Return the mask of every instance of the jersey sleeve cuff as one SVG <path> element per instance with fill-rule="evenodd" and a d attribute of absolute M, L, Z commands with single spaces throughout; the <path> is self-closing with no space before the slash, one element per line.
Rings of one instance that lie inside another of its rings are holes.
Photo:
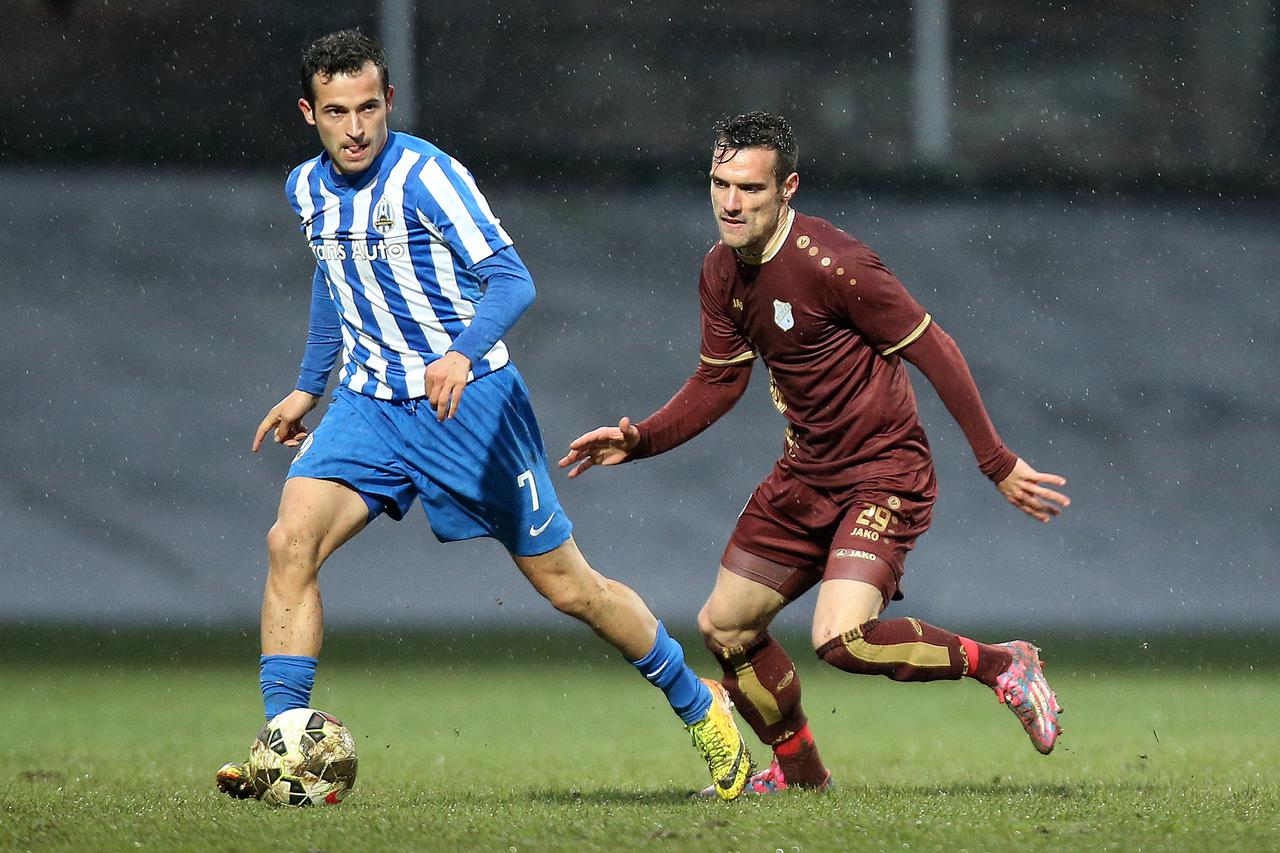
<path fill-rule="evenodd" d="M 1019 457 L 1002 444 L 997 453 L 991 458 L 980 464 L 980 470 L 994 483 L 998 484 L 1008 477 L 1016 465 Z"/>
<path fill-rule="evenodd" d="M 642 422 L 633 425 L 636 427 L 639 437 L 637 444 L 631 450 L 628 454 L 627 461 L 632 461 L 650 457 L 652 454 L 650 438 L 651 433 L 648 427 Z"/>
<path fill-rule="evenodd" d="M 720 366 L 731 365 L 743 363 L 753 360 L 758 356 L 754 351 L 748 350 L 748 351 L 726 359 L 713 358 L 704 354 L 700 354 L 700 358 L 703 363 L 711 365 Z"/>
<path fill-rule="evenodd" d="M 931 315 L 926 312 L 920 323 L 904 338 L 896 344 L 882 351 L 882 356 L 887 356 L 899 351 L 908 346 L 919 338 L 928 328 L 932 321 Z"/>
<path fill-rule="evenodd" d="M 328 379 L 328 371 L 322 374 L 304 368 L 300 373 L 295 384 L 295 389 L 316 397 L 322 396 L 326 390 Z"/>
<path fill-rule="evenodd" d="M 467 346 L 459 347 L 456 340 L 453 345 L 450 346 L 446 352 L 455 352 L 467 358 L 473 367 L 492 347 L 491 346 L 483 352 L 475 352 L 476 346 Z"/>

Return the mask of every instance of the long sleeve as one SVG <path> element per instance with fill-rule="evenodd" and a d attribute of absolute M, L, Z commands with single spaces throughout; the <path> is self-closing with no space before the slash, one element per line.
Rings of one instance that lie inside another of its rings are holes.
<path fill-rule="evenodd" d="M 630 458 L 637 459 L 657 455 L 678 446 L 702 432 L 731 409 L 741 397 L 748 386 L 751 371 L 749 362 L 732 365 L 715 365 L 702 362 L 698 369 L 666 405 L 636 425 L 640 435 L 640 443 L 631 451 Z"/>
<path fill-rule="evenodd" d="M 986 410 L 966 362 L 954 340 L 935 323 L 931 323 L 920 337 L 901 350 L 901 355 L 922 371 L 932 384 L 945 406 L 961 428 L 976 458 L 981 471 L 994 482 L 1000 482 L 1010 474 L 1019 457 L 1004 446 Z"/>
<path fill-rule="evenodd" d="M 322 395 L 342 344 L 340 321 L 336 308 L 321 270 L 317 267 L 312 284 L 312 293 L 308 334 L 296 388 L 317 397 Z"/>
<path fill-rule="evenodd" d="M 534 301 L 536 290 L 530 274 L 513 246 L 506 246 L 471 267 L 485 284 L 485 294 L 477 304 L 476 313 L 468 326 L 454 341 L 450 348 L 467 357 L 473 365 L 482 358 L 515 323 L 519 317 Z"/>

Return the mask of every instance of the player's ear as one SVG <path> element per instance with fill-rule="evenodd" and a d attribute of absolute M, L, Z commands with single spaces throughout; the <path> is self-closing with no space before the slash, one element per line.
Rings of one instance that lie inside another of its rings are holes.
<path fill-rule="evenodd" d="M 388 84 L 385 98 L 386 108 L 389 113 L 392 109 L 392 104 L 395 92 L 395 86 Z"/>
<path fill-rule="evenodd" d="M 314 112 L 309 102 L 304 98 L 300 98 L 298 102 L 298 106 L 306 122 L 310 125 L 315 126 L 316 122 Z"/>
<path fill-rule="evenodd" d="M 796 194 L 799 184 L 799 178 L 798 173 L 792 171 L 783 182 L 782 187 L 782 195 L 783 199 L 788 201 Z"/>

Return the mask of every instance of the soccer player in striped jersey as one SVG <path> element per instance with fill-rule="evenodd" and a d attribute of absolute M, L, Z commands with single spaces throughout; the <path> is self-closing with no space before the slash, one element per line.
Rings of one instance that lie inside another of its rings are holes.
<path fill-rule="evenodd" d="M 820 583 L 812 627 L 812 644 L 822 660 L 841 670 L 907 681 L 972 678 L 986 685 L 1015 713 L 1038 752 L 1050 753 L 1060 732 L 1057 701 L 1042 672 L 1036 647 L 1024 641 L 988 645 L 909 617 L 880 619 L 882 609 L 901 596 L 904 558 L 928 527 L 936 492 L 934 468 L 903 359 L 923 371 L 967 437 L 981 470 L 1013 506 L 1046 523 L 1070 501 L 1051 487 L 1066 484 L 1061 476 L 1038 472 L 1004 446 L 993 427 L 959 348 L 869 248 L 831 223 L 796 212 L 790 204 L 798 189 L 797 146 L 788 122 L 776 115 L 753 113 L 718 123 L 710 172 L 711 201 L 721 238 L 704 259 L 700 282 L 702 337 L 700 366 L 669 403 L 644 421 L 597 429 L 575 440 L 560 464 L 576 477 L 594 465 L 609 465 L 663 453 L 692 438 L 728 411 L 745 391 L 753 363 L 760 359 L 769 372 L 771 396 L 787 422 L 782 456 L 748 502 L 727 545 L 713 591 L 698 618 L 705 641 L 723 668 L 723 684 L 756 733 L 774 751 L 774 762 L 751 780 L 748 792 L 766 794 L 792 787 L 823 790 L 831 783 L 802 710 L 799 680 L 788 655 L 767 631 L 782 607 Z"/>
<path fill-rule="evenodd" d="M 418 498 L 441 542 L 490 536 L 502 543 L 533 587 L 561 611 L 586 623 L 662 690 L 709 766 L 717 795 L 730 800 L 741 793 L 753 768 L 722 685 L 693 674 L 680 648 L 633 590 L 592 570 L 578 549 L 548 472 L 542 439 L 525 386 L 501 338 L 535 297 L 530 275 L 467 168 L 429 142 L 387 128 L 394 95 L 381 47 L 357 31 L 345 30 L 318 39 L 304 51 L 299 109 L 318 134 L 324 151 L 291 171 L 285 189 L 316 260 L 308 337 L 296 388 L 265 414 L 253 440 L 255 453 L 268 437 L 296 449 L 275 522 L 267 538 L 269 565 L 261 616 L 260 682 L 266 717 L 309 704 L 324 627 L 317 574 L 328 556 L 382 513 L 399 521 Z M 217 773 L 218 787 L 235 796 L 254 796 L 244 764 L 231 763 Z M 317 404 L 340 355 L 338 386 L 321 423 L 310 432 L 303 421 Z"/>

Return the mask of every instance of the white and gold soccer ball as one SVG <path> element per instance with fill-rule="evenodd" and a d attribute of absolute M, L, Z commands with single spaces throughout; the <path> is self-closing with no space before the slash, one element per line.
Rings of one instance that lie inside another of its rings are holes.
<path fill-rule="evenodd" d="M 248 762 L 249 777 L 257 796 L 270 805 L 306 806 L 316 804 L 338 804 L 354 786 L 357 773 L 357 753 L 353 736 L 340 720 L 324 712 L 309 708 L 281 712 L 264 726 L 251 746 Z"/>

